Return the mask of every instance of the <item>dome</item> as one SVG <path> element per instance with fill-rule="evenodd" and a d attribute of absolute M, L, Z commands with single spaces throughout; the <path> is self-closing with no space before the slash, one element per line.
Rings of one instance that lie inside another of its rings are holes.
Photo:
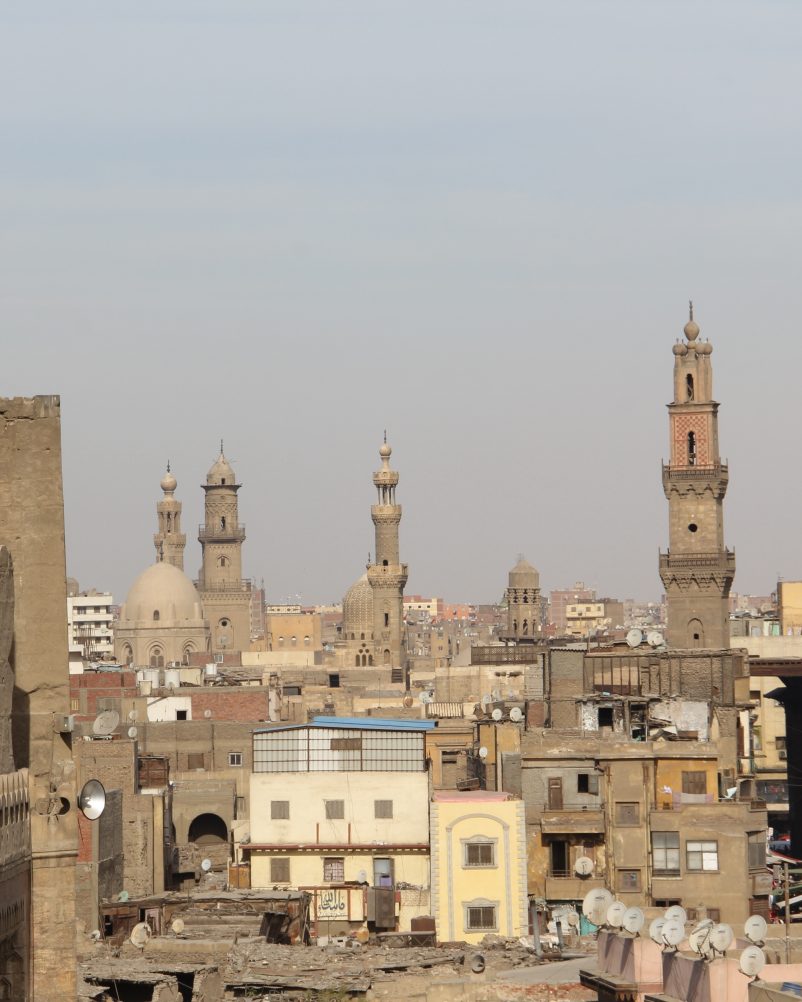
<path fill-rule="evenodd" d="M 236 483 L 234 471 L 221 450 L 220 454 L 218 458 L 209 470 L 207 474 L 207 484 L 211 485 L 232 484 Z"/>
<path fill-rule="evenodd" d="M 381 459 L 389 459 L 392 453 L 392 450 L 388 443 L 385 441 L 380 448 L 379 452 Z"/>
<path fill-rule="evenodd" d="M 697 346 L 697 350 L 699 354 L 704 355 L 708 355 L 712 354 L 713 349 L 712 344 L 708 341 L 700 342 Z"/>
<path fill-rule="evenodd" d="M 684 333 L 689 342 L 695 341 L 700 332 L 699 325 L 692 319 L 684 326 Z"/>
<path fill-rule="evenodd" d="M 175 491 L 177 487 L 177 480 L 170 470 L 169 463 L 167 469 L 167 470 L 160 482 L 161 489 L 166 493 L 171 493 Z"/>
<path fill-rule="evenodd" d="M 678 342 L 673 345 L 672 349 L 675 356 L 683 356 L 687 354 L 688 348 L 683 342 Z"/>
<path fill-rule="evenodd" d="M 514 588 L 539 588 L 539 573 L 535 567 L 521 556 L 515 566 L 509 573 L 509 587 Z"/>
<path fill-rule="evenodd" d="M 204 619 L 199 594 L 190 579 L 174 565 L 162 561 L 150 566 L 136 579 L 129 592 L 120 617 L 124 622 L 157 621 L 163 624 L 182 622 L 198 622 Z"/>
<path fill-rule="evenodd" d="M 343 601 L 343 630 L 346 639 L 350 639 L 352 632 L 358 640 L 364 632 L 366 638 L 372 637 L 373 625 L 373 591 L 366 572 L 348 590 Z"/>

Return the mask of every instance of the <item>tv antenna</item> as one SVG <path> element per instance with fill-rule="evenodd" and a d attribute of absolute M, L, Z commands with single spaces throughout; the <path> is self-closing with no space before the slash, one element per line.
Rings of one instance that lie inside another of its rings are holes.
<path fill-rule="evenodd" d="M 114 710 L 105 710 L 98 714 L 92 725 L 93 734 L 98 737 L 106 737 L 111 735 L 116 729 L 120 722 L 120 717 L 118 712 Z"/>

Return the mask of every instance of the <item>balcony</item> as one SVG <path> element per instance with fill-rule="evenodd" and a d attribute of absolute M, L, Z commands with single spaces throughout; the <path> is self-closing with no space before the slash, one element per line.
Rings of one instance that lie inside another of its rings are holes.
<path fill-rule="evenodd" d="M 199 525 L 198 530 L 198 538 L 200 542 L 242 542 L 245 538 L 245 525 L 239 522 L 237 525 L 229 527 L 211 526 L 204 524 Z"/>
<path fill-rule="evenodd" d="M 587 805 L 569 804 L 558 810 L 544 807 L 541 819 L 541 829 L 544 834 L 604 834 L 604 809 L 602 804 L 596 802 Z"/>
<path fill-rule="evenodd" d="M 659 569 L 661 574 L 675 572 L 680 572 L 697 569 L 701 567 L 718 570 L 731 575 L 735 574 L 735 554 L 733 550 L 724 549 L 722 552 L 716 551 L 692 553 L 672 554 L 668 552 L 659 554 Z"/>
<path fill-rule="evenodd" d="M 604 887 L 604 876 L 593 875 L 585 878 L 577 876 L 574 872 L 555 871 L 548 874 L 546 878 L 545 895 L 546 899 L 552 901 L 581 901 L 588 892 L 593 889 Z"/>
<path fill-rule="evenodd" d="M 662 468 L 664 479 L 668 477 L 694 480 L 707 479 L 721 479 L 728 480 L 728 464 L 722 463 L 704 466 L 697 466 L 673 465 L 664 463 Z"/>

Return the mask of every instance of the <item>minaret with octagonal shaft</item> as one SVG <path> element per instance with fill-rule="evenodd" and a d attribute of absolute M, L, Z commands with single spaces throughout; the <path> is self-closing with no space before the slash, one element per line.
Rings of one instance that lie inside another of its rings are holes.
<path fill-rule="evenodd" d="M 725 649 L 729 647 L 729 595 L 735 572 L 735 554 L 725 547 L 723 532 L 723 500 L 728 486 L 728 467 L 720 460 L 717 417 L 719 404 L 713 399 L 711 354 L 712 344 L 699 340 L 699 325 L 694 321 L 692 303 L 689 322 L 684 327 L 685 338 L 674 345 L 674 399 L 668 406 L 670 430 L 670 463 L 663 465 L 663 488 L 669 503 L 669 550 L 659 556 L 660 575 L 667 595 L 668 613 L 667 643 L 671 649 Z"/>
<path fill-rule="evenodd" d="M 406 565 L 399 562 L 399 526 L 402 514 L 402 506 L 396 503 L 396 490 L 400 474 L 390 469 L 389 461 L 392 451 L 386 440 L 379 449 L 383 467 L 372 476 L 378 493 L 377 503 L 370 508 L 375 530 L 375 562 L 367 568 L 367 572 L 373 595 L 373 639 L 375 664 L 396 667 L 406 667 L 406 658 L 403 607 L 403 591 L 408 577 Z"/>
<path fill-rule="evenodd" d="M 180 523 L 183 504 L 174 497 L 178 482 L 171 471 L 169 461 L 166 472 L 160 483 L 164 496 L 157 504 L 158 531 L 154 536 L 154 543 L 157 553 L 157 562 L 162 561 L 173 565 L 183 571 L 184 567 L 184 551 L 187 537 L 182 533 Z"/>

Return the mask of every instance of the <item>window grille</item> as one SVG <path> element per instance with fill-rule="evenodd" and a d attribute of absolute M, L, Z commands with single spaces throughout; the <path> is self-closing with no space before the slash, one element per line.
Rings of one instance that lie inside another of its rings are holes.
<path fill-rule="evenodd" d="M 393 800 L 374 800 L 374 814 L 375 818 L 388 819 L 393 819 Z"/>
<path fill-rule="evenodd" d="M 331 820 L 337 820 L 344 819 L 344 800 L 325 800 L 325 811 L 326 819 Z"/>
<path fill-rule="evenodd" d="M 425 770 L 424 737 L 423 732 L 410 732 L 367 730 L 355 732 L 351 729 L 316 727 L 299 728 L 254 734 L 253 742 L 254 772 L 268 772 L 279 773 L 316 771 L 343 772 L 348 771 L 399 772 L 416 772 Z"/>
<path fill-rule="evenodd" d="M 290 883 L 290 862 L 289 858 L 283 857 L 273 857 L 270 861 L 270 881 L 276 883 Z"/>
<path fill-rule="evenodd" d="M 271 801 L 271 820 L 288 820 L 290 817 L 290 802 L 287 800 Z"/>
<path fill-rule="evenodd" d="M 467 907 L 467 928 L 470 930 L 484 930 L 496 928 L 496 910 L 494 906 Z"/>
<path fill-rule="evenodd" d="M 344 882 L 344 857 L 328 857 L 323 859 L 323 881 L 331 883 L 340 883 Z"/>
<path fill-rule="evenodd" d="M 495 865 L 495 844 L 492 842 L 476 842 L 465 844 L 465 867 L 486 867 Z"/>

